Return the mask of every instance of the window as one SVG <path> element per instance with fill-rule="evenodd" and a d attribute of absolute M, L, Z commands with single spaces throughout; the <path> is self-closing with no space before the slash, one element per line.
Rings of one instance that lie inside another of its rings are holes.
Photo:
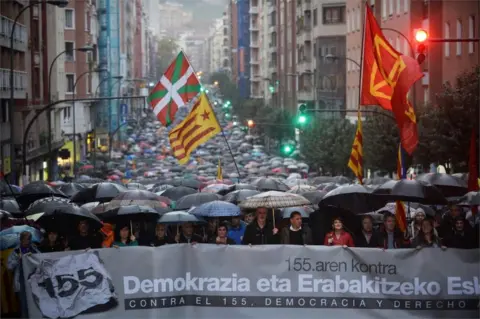
<path fill-rule="evenodd" d="M 5 100 L 2 100 L 0 105 L 1 107 L 1 119 L 0 117 L 1 123 L 8 123 L 9 121 L 9 101 Z"/>
<path fill-rule="evenodd" d="M 460 20 L 458 19 L 457 18 L 456 27 L 456 35 L 457 39 L 460 39 L 462 36 L 462 24 Z M 462 54 L 462 42 L 457 42 L 456 45 L 456 55 L 459 56 Z"/>
<path fill-rule="evenodd" d="M 345 23 L 345 6 L 333 6 L 329 7 L 323 7 L 323 24 L 334 24 Z"/>
<path fill-rule="evenodd" d="M 394 11 L 394 0 L 389 0 L 389 16 L 392 16 Z"/>
<path fill-rule="evenodd" d="M 404 0 L 404 13 L 408 13 L 409 8 L 409 4 L 410 0 Z"/>
<path fill-rule="evenodd" d="M 347 33 L 350 33 L 350 13 L 351 12 L 347 11 L 346 16 L 347 29 Z"/>
<path fill-rule="evenodd" d="M 93 52 L 90 51 L 86 53 L 88 54 L 86 55 L 87 59 L 86 58 L 87 63 L 89 63 L 93 62 Z"/>
<path fill-rule="evenodd" d="M 85 14 L 85 31 L 90 32 L 91 18 L 88 11 L 86 11 Z"/>
<path fill-rule="evenodd" d="M 359 32 L 360 31 L 361 23 L 361 12 L 360 8 L 358 8 L 356 18 L 357 20 L 356 21 L 357 25 L 356 23 L 356 28 Z"/>
<path fill-rule="evenodd" d="M 67 107 L 63 109 L 63 113 L 64 121 L 69 120 L 71 116 L 71 107 Z"/>
<path fill-rule="evenodd" d="M 382 19 L 386 19 L 387 15 L 387 0 L 382 0 L 381 4 L 382 14 Z"/>
<path fill-rule="evenodd" d="M 88 74 L 86 77 L 86 88 L 87 94 L 90 94 L 91 93 L 92 85 L 92 74 Z"/>
<path fill-rule="evenodd" d="M 318 25 L 318 10 L 315 8 L 313 11 L 313 25 L 316 26 Z"/>
<path fill-rule="evenodd" d="M 72 62 L 75 60 L 74 47 L 74 42 L 67 42 L 66 40 L 65 45 L 65 57 L 66 61 Z"/>
<path fill-rule="evenodd" d="M 401 11 L 401 7 L 400 9 L 401 4 L 401 0 L 396 0 L 396 14 L 399 15 L 400 15 Z"/>
<path fill-rule="evenodd" d="M 75 25 L 74 10 L 72 9 L 65 9 L 65 29 L 75 29 Z"/>
<path fill-rule="evenodd" d="M 73 93 L 74 88 L 74 84 L 75 80 L 74 79 L 75 75 L 73 74 L 66 74 L 66 93 Z"/>
<path fill-rule="evenodd" d="M 356 12 L 354 7 L 352 10 L 352 12 L 350 17 L 351 21 L 350 22 L 351 26 L 351 30 L 353 33 L 356 29 L 356 22 L 355 21 L 356 17 Z"/>
<path fill-rule="evenodd" d="M 450 37 L 450 25 L 449 23 L 445 23 L 444 30 L 444 37 L 445 39 L 449 39 Z M 450 55 L 450 44 L 449 42 L 445 42 L 444 45 L 444 51 L 445 57 L 449 57 Z"/>
<path fill-rule="evenodd" d="M 469 15 L 468 30 L 468 36 L 471 40 L 472 39 L 475 37 L 475 18 L 472 14 L 470 17 Z M 468 42 L 468 50 L 469 54 L 470 54 L 474 53 L 475 49 L 474 44 L 476 43 L 472 42 Z"/>
<path fill-rule="evenodd" d="M 424 93 L 423 91 L 424 95 L 423 99 L 424 104 L 427 104 L 429 101 L 429 89 L 428 87 L 424 87 Z"/>

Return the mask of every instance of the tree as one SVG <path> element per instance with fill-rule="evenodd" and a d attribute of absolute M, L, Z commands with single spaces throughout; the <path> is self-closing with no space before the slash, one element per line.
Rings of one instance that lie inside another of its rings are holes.
<path fill-rule="evenodd" d="M 157 74 L 162 75 L 179 52 L 179 48 L 177 44 L 174 39 L 168 38 L 162 38 L 158 40 L 157 54 L 156 61 Z"/>
<path fill-rule="evenodd" d="M 397 164 L 398 147 L 400 142 L 398 130 L 395 120 L 392 113 L 378 108 L 377 109 L 380 114 L 366 113 L 366 120 L 362 123 L 363 137 L 364 167 L 372 170 L 373 171 L 381 171 L 392 172 L 396 170 Z"/>
<path fill-rule="evenodd" d="M 306 163 L 316 170 L 321 169 L 324 174 L 330 174 L 335 175 L 347 173 L 347 166 L 355 133 L 355 126 L 345 119 L 332 120 L 320 119 L 314 119 L 310 125 L 302 131 L 300 139 L 301 152 L 305 159 Z"/>
<path fill-rule="evenodd" d="M 444 164 L 450 162 L 453 171 L 468 171 L 469 146 L 472 129 L 478 129 L 479 107 L 479 86 L 480 66 L 474 69 L 464 73 L 458 77 L 454 86 L 447 84 L 435 100 L 436 104 L 422 106 L 419 110 L 417 116 L 419 124 L 420 140 L 419 146 L 414 155 L 415 163 L 420 164 L 427 168 L 430 163 Z"/>
<path fill-rule="evenodd" d="M 235 112 L 235 106 L 242 102 L 240 98 L 236 84 L 233 82 L 231 80 L 227 73 L 221 72 L 216 72 L 210 75 L 209 84 L 214 84 L 212 83 L 218 82 L 218 87 L 224 101 L 230 101 L 233 106 Z"/>

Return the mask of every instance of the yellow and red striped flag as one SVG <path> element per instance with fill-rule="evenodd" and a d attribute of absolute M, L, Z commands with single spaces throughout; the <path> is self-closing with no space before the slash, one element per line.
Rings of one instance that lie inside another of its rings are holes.
<path fill-rule="evenodd" d="M 206 95 L 202 92 L 200 95 L 198 100 L 195 104 L 186 118 L 168 134 L 173 154 L 176 157 L 180 164 L 184 164 L 189 161 L 191 152 L 197 148 L 200 145 L 206 142 L 220 132 L 221 132 L 221 128 L 217 120 L 212 108 Z"/>
<path fill-rule="evenodd" d="M 355 136 L 349 161 L 348 166 L 353 172 L 359 181 L 360 184 L 363 184 L 363 137 L 362 128 L 361 115 L 359 110 L 358 115 L 357 127 Z"/>
<path fill-rule="evenodd" d="M 395 215 L 397 224 L 399 228 L 402 232 L 406 232 L 407 228 L 406 215 L 406 209 L 405 204 L 401 201 L 396 201 Z M 400 144 L 398 149 L 397 164 L 397 171 L 398 179 L 400 180 L 405 178 L 406 176 L 406 171 L 404 167 L 404 161 L 402 145 Z"/>

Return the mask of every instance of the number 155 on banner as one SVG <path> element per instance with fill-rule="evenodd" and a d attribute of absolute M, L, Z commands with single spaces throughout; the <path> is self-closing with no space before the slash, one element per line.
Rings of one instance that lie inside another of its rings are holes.
<path fill-rule="evenodd" d="M 89 252 L 83 254 L 67 256 L 56 259 L 43 260 L 33 273 L 29 276 L 28 281 L 35 302 L 44 316 L 51 318 L 69 318 L 77 315 L 96 306 L 105 305 L 116 304 L 116 296 L 111 277 L 103 265 L 96 253 Z"/>

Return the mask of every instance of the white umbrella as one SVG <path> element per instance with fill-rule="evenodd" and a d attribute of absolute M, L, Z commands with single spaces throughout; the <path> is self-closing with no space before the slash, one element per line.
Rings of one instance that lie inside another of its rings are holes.
<path fill-rule="evenodd" d="M 273 209 L 280 208 L 293 207 L 307 205 L 312 205 L 309 201 L 301 195 L 276 191 L 271 191 L 263 193 L 248 198 L 241 203 L 239 207 L 252 209 L 261 208 L 269 208 Z"/>

